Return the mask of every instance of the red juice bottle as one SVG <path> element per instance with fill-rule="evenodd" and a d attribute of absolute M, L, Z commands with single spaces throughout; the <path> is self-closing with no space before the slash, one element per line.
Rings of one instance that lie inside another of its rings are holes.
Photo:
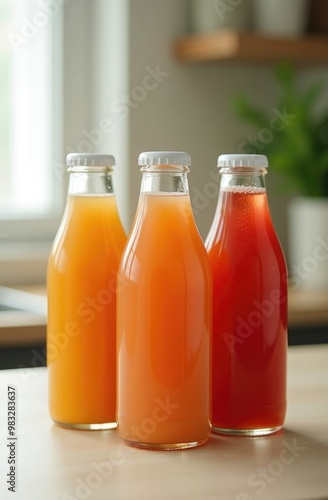
<path fill-rule="evenodd" d="M 264 177 L 267 172 L 268 162 L 264 155 L 221 155 L 218 160 L 221 176 L 220 193 L 215 216 L 205 244 L 212 268 L 214 292 L 213 303 L 213 350 L 212 359 L 213 379 L 212 383 L 213 397 L 212 431 L 220 433 L 254 436 L 269 434 L 277 431 L 283 426 L 286 410 L 287 309 L 287 272 L 284 256 L 271 219 L 267 198 Z"/>

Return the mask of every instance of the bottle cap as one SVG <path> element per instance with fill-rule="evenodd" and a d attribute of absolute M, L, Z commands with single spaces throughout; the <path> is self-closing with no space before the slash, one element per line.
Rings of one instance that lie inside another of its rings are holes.
<path fill-rule="evenodd" d="M 217 166 L 220 167 L 247 167 L 264 168 L 268 168 L 269 165 L 267 157 L 265 155 L 249 154 L 223 154 L 218 157 Z"/>
<path fill-rule="evenodd" d="M 151 152 L 144 152 L 139 155 L 138 165 L 142 166 L 153 165 L 172 165 L 191 166 L 191 158 L 189 154 L 185 152 L 169 151 L 153 151 Z"/>
<path fill-rule="evenodd" d="M 102 166 L 106 166 L 110 167 L 115 165 L 115 159 L 113 155 L 104 154 L 82 153 L 69 153 L 66 158 L 66 166 L 70 167 L 79 166 L 96 166 L 94 167 Z"/>

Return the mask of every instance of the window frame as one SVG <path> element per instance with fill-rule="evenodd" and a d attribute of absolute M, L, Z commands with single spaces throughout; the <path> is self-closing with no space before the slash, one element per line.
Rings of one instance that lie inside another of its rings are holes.
<path fill-rule="evenodd" d="M 51 78 L 51 128 L 52 138 L 50 155 L 52 159 L 51 172 L 51 180 L 54 202 L 52 212 L 44 217 L 33 216 L 19 217 L 10 216 L 0 219 L 0 274 L 1 284 L 17 283 L 18 275 L 22 276 L 20 283 L 39 281 L 44 273 L 45 262 L 47 259 L 51 243 L 58 228 L 64 207 L 67 185 L 65 174 L 65 166 L 63 154 L 63 138 L 64 122 L 63 118 L 64 100 L 64 39 L 64 7 L 62 6 L 51 20 L 51 49 L 52 53 Z M 26 266 L 34 269 L 34 275 L 28 270 Z M 10 279 L 10 272 L 14 274 Z"/>

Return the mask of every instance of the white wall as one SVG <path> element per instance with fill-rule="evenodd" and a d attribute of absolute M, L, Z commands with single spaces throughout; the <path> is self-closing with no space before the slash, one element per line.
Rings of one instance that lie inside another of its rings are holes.
<path fill-rule="evenodd" d="M 206 206 L 196 216 L 199 229 L 203 236 L 207 233 L 217 201 L 214 190 L 209 192 L 215 197 L 207 203 L 199 198 L 199 191 L 203 194 L 207 192 L 206 185 L 211 181 L 210 172 L 216 175 L 216 159 L 219 154 L 237 152 L 240 141 L 247 138 L 250 132 L 236 117 L 232 109 L 231 100 L 236 93 L 243 91 L 254 96 L 261 102 L 274 103 L 272 88 L 271 68 L 234 63 L 186 64 L 176 61 L 172 53 L 172 45 L 175 39 L 185 33 L 188 28 L 188 0 L 130 0 L 130 88 L 140 84 L 145 74 L 147 64 L 154 68 L 159 63 L 162 70 L 170 73 L 160 86 L 149 94 L 130 115 L 129 154 L 131 167 L 130 184 L 131 199 L 130 208 L 130 217 L 135 209 L 140 181 L 136 160 L 140 151 L 152 149 L 168 149 L 187 150 L 192 156 L 192 170 L 190 176 L 190 186 L 191 196 L 194 207 Z M 276 217 L 276 223 L 283 239 L 285 238 L 283 221 L 281 217 Z M 270 199 L 273 210 L 276 206 L 270 192 Z"/>
<path fill-rule="evenodd" d="M 91 84 L 91 98 L 92 106 L 90 120 L 90 129 L 100 131 L 100 141 L 95 149 L 99 152 L 114 154 L 117 162 L 114 175 L 115 187 L 121 218 L 126 229 L 130 227 L 130 221 L 128 208 L 129 192 L 128 163 L 129 135 L 129 122 L 128 117 L 124 118 L 117 113 L 115 108 L 116 100 L 128 93 L 129 83 L 129 6 L 127 0 L 93 0 L 92 39 Z M 100 125 L 106 120 L 108 125 L 106 129 Z"/>
<path fill-rule="evenodd" d="M 191 154 L 193 163 L 189 177 L 191 197 L 198 226 L 202 235 L 206 235 L 212 219 L 217 200 L 216 192 L 212 184 L 208 192 L 208 184 L 213 182 L 212 176 L 217 175 L 216 160 L 219 154 L 237 152 L 239 143 L 255 131 L 241 122 L 234 113 L 231 103 L 232 97 L 242 90 L 261 104 L 267 104 L 269 110 L 276 102 L 271 65 L 244 64 L 233 62 L 216 62 L 205 64 L 187 64 L 176 61 L 173 55 L 172 46 L 176 38 L 188 31 L 188 0 L 95 0 L 93 24 L 93 73 L 91 77 L 92 109 L 89 124 L 90 128 L 98 126 L 102 117 L 110 117 L 116 124 L 114 133 L 104 136 L 104 140 L 97 149 L 101 151 L 110 151 L 116 154 L 121 174 L 117 176 L 116 189 L 125 227 L 129 229 L 134 215 L 138 197 L 141 177 L 137 163 L 137 157 L 141 151 L 161 149 L 186 150 Z M 286 196 L 279 192 L 276 176 L 269 170 L 267 181 L 270 205 L 275 225 L 283 245 L 286 250 Z M 151 67 L 154 71 L 158 64 L 161 71 L 168 73 L 155 89 L 143 91 L 140 87 Z M 313 69 L 300 71 L 300 80 L 306 82 Z M 126 116 L 127 105 L 122 105 L 123 95 L 130 97 L 130 113 Z M 200 198 L 199 193 L 212 195 L 212 199 Z M 322 75 L 328 73 L 325 69 L 314 73 Z"/>

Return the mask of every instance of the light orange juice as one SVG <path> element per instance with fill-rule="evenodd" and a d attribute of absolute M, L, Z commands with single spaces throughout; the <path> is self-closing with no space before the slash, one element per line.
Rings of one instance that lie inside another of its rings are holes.
<path fill-rule="evenodd" d="M 91 424 L 116 423 L 116 280 L 119 261 L 125 244 L 126 238 L 118 216 L 114 195 L 94 196 L 86 195 L 74 196 L 70 195 L 63 221 L 54 242 L 48 266 L 48 305 L 47 361 L 49 374 L 49 396 L 50 414 L 54 421 L 67 425 L 87 427 Z"/>
<path fill-rule="evenodd" d="M 119 274 L 122 284 L 118 297 L 118 434 L 124 439 L 142 446 L 170 448 L 170 444 L 201 443 L 207 440 L 210 432 L 209 415 L 209 335 L 211 319 L 211 294 L 212 288 L 209 264 L 203 244 L 196 228 L 191 209 L 189 195 L 173 194 L 144 194 L 140 198 L 137 216 L 122 261 Z"/>

